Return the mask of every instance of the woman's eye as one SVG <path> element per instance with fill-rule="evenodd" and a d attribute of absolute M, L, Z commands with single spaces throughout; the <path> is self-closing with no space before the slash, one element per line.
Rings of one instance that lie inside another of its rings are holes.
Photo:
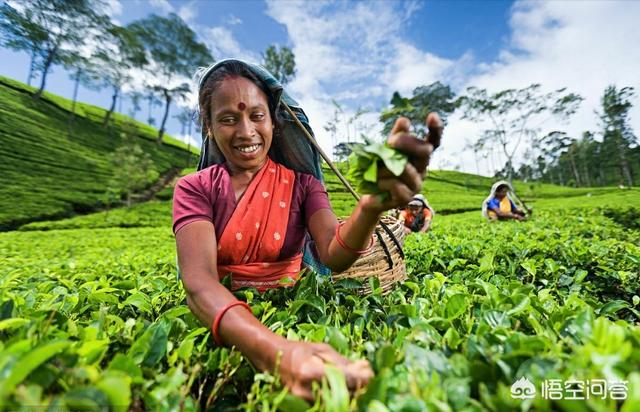
<path fill-rule="evenodd" d="M 220 119 L 219 118 L 219 122 L 223 124 L 233 124 L 235 120 L 233 117 L 227 116 L 228 117 L 224 117 Z"/>
<path fill-rule="evenodd" d="M 263 120 L 265 118 L 265 114 L 263 113 L 254 113 L 252 116 L 254 120 L 259 121 Z"/>

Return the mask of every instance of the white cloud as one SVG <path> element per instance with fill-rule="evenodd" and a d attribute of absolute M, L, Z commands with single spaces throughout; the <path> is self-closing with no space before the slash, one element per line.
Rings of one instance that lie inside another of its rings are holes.
<path fill-rule="evenodd" d="M 168 0 L 149 0 L 149 3 L 151 7 L 156 9 L 166 14 L 173 12 L 175 12 L 175 9 Z"/>
<path fill-rule="evenodd" d="M 226 24 L 230 26 L 234 26 L 237 25 L 242 24 L 243 21 L 241 19 L 236 16 L 232 14 L 230 14 L 226 20 Z"/>
<path fill-rule="evenodd" d="M 185 143 L 186 144 L 191 145 L 191 147 L 200 148 L 201 143 L 201 139 L 198 135 L 197 137 L 195 132 L 190 136 L 187 134 L 182 134 L 178 133 L 171 135 L 175 138 L 180 141 Z"/>
<path fill-rule="evenodd" d="M 129 71 L 129 75 L 133 78 L 124 91 L 126 93 L 133 91 L 143 92 L 157 86 L 169 89 L 177 88 L 178 87 L 185 83 L 190 84 L 192 83 L 192 79 L 184 76 L 175 75 L 167 77 L 163 75 L 160 67 L 160 63 L 151 60 L 147 66 L 143 69 L 134 68 Z M 176 101 L 175 104 L 180 104 L 182 101 Z"/>
<path fill-rule="evenodd" d="M 632 86 L 640 91 L 640 46 L 640 32 L 637 28 L 637 21 L 640 16 L 640 2 L 620 1 L 592 1 L 586 2 L 564 1 L 519 2 L 514 5 L 511 16 L 511 44 L 500 55 L 497 61 L 481 67 L 481 73 L 468 79 L 467 84 L 485 88 L 493 92 L 509 88 L 522 88 L 534 83 L 541 83 L 545 91 L 564 87 L 585 97 L 580 109 L 571 119 L 569 125 L 550 120 L 543 125 L 543 133 L 553 129 L 566 130 L 572 137 L 579 137 L 584 130 L 598 131 L 598 120 L 593 111 L 599 109 L 601 97 L 606 85 Z M 446 138 L 453 143 L 442 152 L 452 157 L 462 149 L 463 138 L 472 138 L 468 134 L 478 132 L 468 128 L 456 129 L 452 117 Z M 640 132 L 640 102 L 636 99 L 634 108 L 631 113 L 631 123 L 636 133 Z M 464 153 L 465 164 L 473 164 L 472 153 Z M 526 147 L 519 150 L 522 156 Z"/>
<path fill-rule="evenodd" d="M 241 46 L 234 37 L 232 32 L 228 29 L 224 27 L 216 26 L 218 27 L 204 27 L 197 30 L 200 33 L 203 40 L 207 45 L 216 61 L 221 59 L 234 57 L 254 62 L 258 62 L 259 58 L 257 54 L 250 51 L 246 48 Z"/>
<path fill-rule="evenodd" d="M 186 4 L 179 9 L 177 15 L 188 24 L 193 22 L 198 13 L 197 6 L 195 0 Z"/>
<path fill-rule="evenodd" d="M 402 26 L 420 4 L 416 2 L 405 4 L 391 2 L 337 3 L 317 2 L 300 4 L 292 2 L 268 2 L 267 14 L 286 27 L 296 59 L 297 75 L 287 89 L 303 104 L 321 144 L 329 152 L 332 140 L 323 127 L 333 114 L 332 97 L 345 106 L 345 112 L 353 114 L 360 103 L 367 102 L 377 112 L 395 90 L 408 95 L 413 88 L 439 80 L 461 91 L 472 85 L 494 92 L 508 88 L 523 88 L 533 83 L 541 83 L 545 92 L 564 87 L 586 98 L 568 125 L 553 120 L 543 124 L 543 132 L 559 128 L 576 137 L 586 130 L 597 130 L 598 119 L 594 112 L 598 107 L 604 88 L 610 84 L 640 88 L 639 64 L 640 60 L 640 32 L 636 27 L 640 11 L 640 2 L 591 1 L 585 2 L 549 0 L 532 2 L 517 2 L 512 8 L 510 18 L 510 42 L 493 62 L 477 63 L 471 51 L 455 59 L 446 59 L 418 47 L 402 37 Z M 450 117 L 442 148 L 434 159 L 436 164 L 460 167 L 469 172 L 477 172 L 473 151 L 465 149 L 466 142 L 474 142 L 480 134 L 481 125 L 462 120 L 459 112 Z M 492 156 L 479 160 L 481 173 L 490 173 L 502 167 L 505 157 L 496 150 Z M 633 129 L 640 134 L 640 103 L 636 100 L 631 116 Z M 368 115 L 373 126 L 377 121 L 377 116 Z M 519 158 L 528 147 L 520 147 Z"/>
<path fill-rule="evenodd" d="M 331 149 L 331 136 L 322 128 L 333 116 L 332 97 L 345 107 L 346 117 L 352 116 L 360 105 L 374 111 L 362 118 L 373 135 L 381 129 L 378 118 L 382 103 L 386 103 L 395 90 L 410 91 L 417 86 L 444 79 L 454 73 L 454 62 L 420 50 L 401 37 L 403 25 L 420 6 L 418 2 L 403 3 L 391 2 L 367 2 L 355 3 L 317 2 L 303 3 L 268 1 L 267 14 L 286 27 L 296 59 L 297 74 L 287 89 L 302 105 L 309 116 L 312 126 L 321 145 L 328 153 Z M 346 133 L 346 124 L 339 126 Z"/>
<path fill-rule="evenodd" d="M 405 95 L 410 95 L 413 90 L 416 86 L 429 84 L 441 79 L 444 73 L 452 73 L 454 68 L 460 64 L 457 62 L 439 57 L 427 52 L 424 52 L 416 47 L 407 43 L 401 43 L 397 45 L 395 53 L 395 58 L 386 66 L 384 74 L 381 79 L 389 85 L 390 89 L 396 90 Z"/>
<path fill-rule="evenodd" d="M 120 0 L 106 0 L 104 4 L 105 8 L 105 13 L 112 18 L 113 18 L 122 14 L 123 8 L 122 4 L 121 4 Z"/>
<path fill-rule="evenodd" d="M 23 3 L 19 1 L 15 0 L 6 0 L 6 2 L 5 3 L 14 9 L 20 12 L 22 12 L 26 9 L 26 5 Z"/>

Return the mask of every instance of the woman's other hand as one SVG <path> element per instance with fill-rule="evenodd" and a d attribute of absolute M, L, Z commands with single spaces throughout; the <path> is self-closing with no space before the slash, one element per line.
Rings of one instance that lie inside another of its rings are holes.
<path fill-rule="evenodd" d="M 378 186 L 381 191 L 390 193 L 390 197 L 383 201 L 380 195 L 366 195 L 362 196 L 363 207 L 380 213 L 393 208 L 406 205 L 416 193 L 421 192 L 423 179 L 432 153 L 440 145 L 443 129 L 442 121 L 436 113 L 431 113 L 427 116 L 426 123 L 429 131 L 426 140 L 420 139 L 410 133 L 411 122 L 405 117 L 397 118 L 387 142 L 391 147 L 408 155 L 409 161 L 401 175 L 396 176 L 383 165 L 378 169 Z"/>
<path fill-rule="evenodd" d="M 321 381 L 325 373 L 325 365 L 330 364 L 339 368 L 344 374 L 348 388 L 352 392 L 364 387 L 373 376 L 373 372 L 367 360 L 350 361 L 338 353 L 329 344 L 287 341 L 282 353 L 279 372 L 283 383 L 290 389 L 292 394 L 308 400 L 313 400 L 312 383 Z"/>

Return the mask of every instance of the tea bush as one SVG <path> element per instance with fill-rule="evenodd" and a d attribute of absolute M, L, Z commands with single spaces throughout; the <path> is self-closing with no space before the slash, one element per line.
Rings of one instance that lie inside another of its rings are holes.
<path fill-rule="evenodd" d="M 640 231 L 626 229 L 590 208 L 565 211 L 558 209 L 543 210 L 526 223 L 504 222 L 489 224 L 481 220 L 477 212 L 438 218 L 431 233 L 409 236 L 405 247 L 409 278 L 388 295 L 357 295 L 357 281 L 335 283 L 309 274 L 292 289 L 274 290 L 261 295 L 251 289 L 237 293 L 252 306 L 254 314 L 272 330 L 291 339 L 326 342 L 350 358 L 369 358 L 377 375 L 368 386 L 350 400 L 342 376 L 331 369 L 313 406 L 288 394 L 273 375 L 256 373 L 237 351 L 213 346 L 208 329 L 200 326 L 185 304 L 185 295 L 175 276 L 174 240 L 169 227 L 80 229 L 0 233 L 0 404 L 11 410 L 20 408 L 142 410 L 303 410 L 446 411 L 563 410 L 634 411 L 640 409 L 640 246 Z M 629 381 L 627 401 L 595 398 L 580 401 L 511 398 L 510 386 L 524 375 L 539 388 L 544 379 Z"/>

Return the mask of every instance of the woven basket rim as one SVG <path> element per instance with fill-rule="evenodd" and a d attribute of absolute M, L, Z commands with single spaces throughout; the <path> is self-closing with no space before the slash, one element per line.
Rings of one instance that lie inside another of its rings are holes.
<path fill-rule="evenodd" d="M 363 285 L 359 292 L 367 294 L 372 292 L 366 280 L 371 277 L 377 278 L 384 293 L 388 293 L 392 290 L 395 283 L 402 281 L 406 278 L 406 266 L 400 250 L 387 233 L 378 224 L 377 228 L 388 250 L 392 265 L 389 267 L 388 257 L 380 243 L 378 236 L 374 236 L 374 244 L 371 250 L 357 259 L 351 267 L 342 272 L 332 274 L 332 279 L 336 280 L 345 279 L 354 279 L 363 281 Z M 401 247 L 404 242 L 405 232 L 401 221 L 391 216 L 383 216 L 381 220 L 385 223 L 396 238 Z"/>

